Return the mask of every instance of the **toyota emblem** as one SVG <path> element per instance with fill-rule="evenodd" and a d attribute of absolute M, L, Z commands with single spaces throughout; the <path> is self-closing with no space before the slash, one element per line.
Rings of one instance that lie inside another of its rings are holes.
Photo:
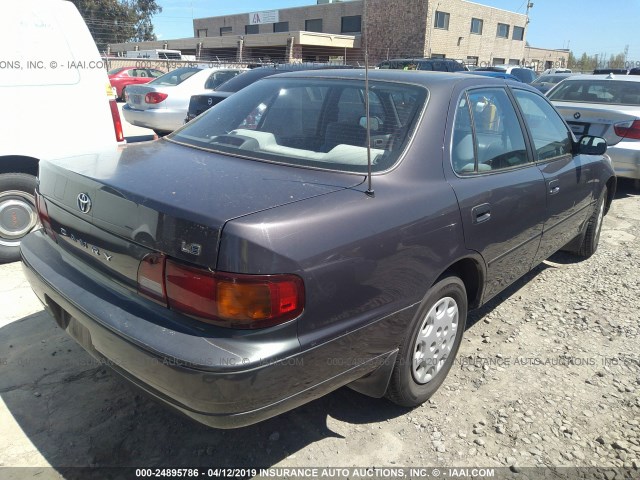
<path fill-rule="evenodd" d="M 212 98 L 208 98 L 208 105 L 211 106 L 213 102 Z"/>
<path fill-rule="evenodd" d="M 77 205 L 79 209 L 82 213 L 87 213 L 91 210 L 92 204 L 90 197 L 85 193 L 80 193 L 77 197 Z"/>
<path fill-rule="evenodd" d="M 573 114 L 575 120 L 580 119 L 581 115 L 579 112 L 577 112 Z"/>

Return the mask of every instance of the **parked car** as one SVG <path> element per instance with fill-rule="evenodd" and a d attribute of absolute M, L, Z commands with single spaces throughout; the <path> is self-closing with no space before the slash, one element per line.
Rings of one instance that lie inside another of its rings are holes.
<path fill-rule="evenodd" d="M 495 78 L 499 78 L 507 80 L 513 80 L 511 81 L 521 82 L 521 80 L 513 75 L 503 72 L 483 71 L 479 71 L 473 70 L 475 71 L 467 71 L 459 73 L 478 75 Z"/>
<path fill-rule="evenodd" d="M 43 159 L 78 154 L 88 154 L 107 148 L 116 149 L 124 141 L 121 120 L 99 52 L 83 19 L 72 2 L 56 0 L 46 1 L 25 0 L 5 3 L 0 18 L 0 43 L 2 50 L 0 68 L 0 263 L 20 260 L 19 245 L 21 240 L 37 223 L 34 193 L 39 164 Z"/>
<path fill-rule="evenodd" d="M 524 83 L 530 84 L 535 80 L 537 76 L 535 72 L 531 69 L 522 67 L 515 65 L 499 65 L 495 66 L 481 67 L 474 71 L 488 71 L 501 72 L 508 73 L 517 77 Z"/>
<path fill-rule="evenodd" d="M 584 75 L 574 76 L 565 80 L 547 94 L 549 98 L 568 123 L 576 136 L 587 135 L 595 135 L 605 138 L 608 144 L 607 155 L 611 158 L 617 176 L 640 180 L 640 77 L 629 75 L 610 75 L 606 76 Z"/>
<path fill-rule="evenodd" d="M 550 75 L 564 73 L 573 73 L 571 69 L 565 68 L 550 68 L 552 69 L 547 69 L 543 71 L 541 75 Z"/>
<path fill-rule="evenodd" d="M 263 78 L 276 74 L 293 71 L 332 69 L 336 69 L 336 65 L 324 64 L 305 63 L 301 64 L 280 64 L 258 67 L 245 72 L 238 76 L 230 80 L 213 91 L 191 96 L 184 123 L 188 122 L 218 103 L 251 84 Z M 351 66 L 342 66 L 338 68 L 344 68 L 351 69 Z"/>
<path fill-rule="evenodd" d="M 640 75 L 640 67 L 638 67 L 630 69 L 629 74 L 630 75 Z"/>
<path fill-rule="evenodd" d="M 178 128 L 183 124 L 189 102 L 192 95 L 203 92 L 209 89 L 214 89 L 244 71 L 244 69 L 227 69 L 191 67 L 183 67 L 172 71 L 152 81 L 145 85 L 131 86 L 127 88 L 126 104 L 122 109 L 125 120 L 134 125 L 152 129 L 160 136 L 165 135 Z"/>
<path fill-rule="evenodd" d="M 570 77 L 575 74 L 568 72 L 570 73 L 565 73 L 545 74 L 541 75 L 531 82 L 531 86 L 537 88 L 540 92 L 545 93 L 547 92 L 557 84 L 565 79 Z"/>
<path fill-rule="evenodd" d="M 623 68 L 598 68 L 594 70 L 593 74 L 596 75 L 606 75 L 611 74 L 622 75 L 626 75 L 629 73 L 627 69 Z"/>
<path fill-rule="evenodd" d="M 385 60 L 376 66 L 380 69 L 392 69 L 411 70 L 434 71 L 441 71 L 450 72 L 465 71 L 469 69 L 460 61 L 453 59 L 419 58 L 404 58 L 400 59 Z"/>
<path fill-rule="evenodd" d="M 541 93 L 526 85 L 473 75 L 370 71 L 368 93 L 362 70 L 315 70 L 273 75 L 245 88 L 162 140 L 126 147 L 108 171 L 99 157 L 80 167 L 70 159 L 43 164 L 37 196 L 43 228 L 31 233 L 21 245 L 27 279 L 59 325 L 88 351 L 160 401 L 210 426 L 228 428 L 251 424 L 299 406 L 343 386 L 408 407 L 420 405 L 438 389 L 451 367 L 462 339 L 468 309 L 481 306 L 558 249 L 566 248 L 585 258 L 596 252 L 602 221 L 615 192 L 616 176 L 604 155 L 606 142 L 588 135 L 577 141 L 558 113 Z"/>
<path fill-rule="evenodd" d="M 115 94 L 119 99 L 124 100 L 126 87 L 130 85 L 136 85 L 145 84 L 151 81 L 155 78 L 162 76 L 165 72 L 157 69 L 149 68 L 125 67 L 113 68 L 108 72 L 109 80 L 111 85 L 114 89 Z"/>

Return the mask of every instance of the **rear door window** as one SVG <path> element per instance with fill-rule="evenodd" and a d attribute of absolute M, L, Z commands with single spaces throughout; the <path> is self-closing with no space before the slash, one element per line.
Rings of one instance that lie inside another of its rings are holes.
<path fill-rule="evenodd" d="M 463 159 L 454 157 L 454 166 L 462 167 L 464 171 L 457 172 L 466 174 L 493 172 L 520 166 L 529 163 L 524 136 L 514 107 L 505 90 L 501 88 L 492 88 L 488 89 L 471 89 L 467 94 L 469 106 L 459 104 L 458 111 L 461 118 L 457 128 L 461 128 L 467 123 L 464 119 L 466 107 L 470 113 L 473 126 L 473 137 L 474 169 L 469 171 L 468 155 L 468 138 L 458 151 L 465 152 Z M 456 152 L 456 145 L 454 145 L 454 155 Z M 465 133 L 461 131 L 458 135 Z"/>

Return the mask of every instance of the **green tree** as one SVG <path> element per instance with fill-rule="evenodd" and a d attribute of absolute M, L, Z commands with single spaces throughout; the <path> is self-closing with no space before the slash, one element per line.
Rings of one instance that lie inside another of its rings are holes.
<path fill-rule="evenodd" d="M 108 44 L 132 41 L 139 41 L 156 40 L 151 20 L 154 15 L 162 11 L 161 7 L 153 0 L 72 0 L 82 15 L 100 51 L 105 51 Z"/>

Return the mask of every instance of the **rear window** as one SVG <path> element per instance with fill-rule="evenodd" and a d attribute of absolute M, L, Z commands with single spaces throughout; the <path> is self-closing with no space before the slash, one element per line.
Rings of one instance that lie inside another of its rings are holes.
<path fill-rule="evenodd" d="M 560 75 L 544 75 L 535 79 L 532 83 L 535 84 L 548 83 L 552 84 L 556 84 L 565 79 L 569 77 L 561 75 Z"/>
<path fill-rule="evenodd" d="M 184 144 L 252 159 L 292 165 L 362 173 L 367 171 L 367 140 L 364 81 L 358 80 L 274 77 L 257 82 L 245 89 L 241 95 L 233 95 L 167 138 Z M 425 88 L 413 85 L 371 81 L 369 93 L 371 154 L 373 171 L 387 170 L 397 161 L 413 132 L 428 95 Z"/>
<path fill-rule="evenodd" d="M 229 71 L 218 71 L 214 73 L 209 77 L 205 83 L 204 88 L 213 90 L 217 88 L 226 82 L 243 72 L 239 70 L 231 70 Z"/>
<path fill-rule="evenodd" d="M 640 82 L 605 80 L 593 80 L 589 79 L 581 80 L 573 80 L 569 79 L 559 85 L 549 95 L 549 100 L 556 101 L 614 104 L 640 106 Z"/>
<path fill-rule="evenodd" d="M 124 70 L 126 69 L 122 67 L 118 68 L 117 68 L 107 71 L 108 75 L 114 75 L 119 73 Z"/>
<path fill-rule="evenodd" d="M 184 68 L 179 68 L 163 75 L 155 79 L 148 83 L 148 85 L 165 86 L 178 85 L 180 84 L 193 75 L 201 70 L 200 68 L 188 67 L 182 67 Z"/>

